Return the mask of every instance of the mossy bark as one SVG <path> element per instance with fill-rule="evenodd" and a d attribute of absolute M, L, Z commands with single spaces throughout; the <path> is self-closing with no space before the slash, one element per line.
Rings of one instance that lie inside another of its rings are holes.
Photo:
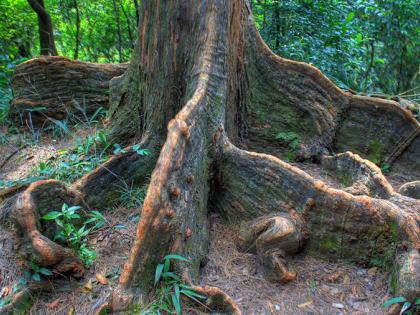
<path fill-rule="evenodd" d="M 199 275 L 199 268 L 205 261 L 209 241 L 208 224 L 209 209 L 223 213 L 227 219 L 243 227 L 242 240 L 259 255 L 269 277 L 282 282 L 294 280 L 294 273 L 288 270 L 287 257 L 305 248 L 312 254 L 333 260 L 342 259 L 372 266 L 372 258 L 385 259 L 391 264 L 397 260 L 405 262 L 399 266 L 414 266 L 420 245 L 419 220 L 420 202 L 395 193 L 376 166 L 350 153 L 334 158 L 324 157 L 336 150 L 351 150 L 368 155 L 364 150 L 373 140 L 381 142 L 381 160 L 392 163 L 403 157 L 411 146 L 418 133 L 419 125 L 412 115 L 393 102 L 380 99 L 354 96 L 343 92 L 312 66 L 278 57 L 269 50 L 257 32 L 247 3 L 242 0 L 192 0 L 158 1 L 146 0 L 141 3 L 138 46 L 129 68 L 124 75 L 111 80 L 111 106 L 109 114 L 111 135 L 121 143 L 139 142 L 155 151 L 146 164 L 130 150 L 117 156 L 71 187 L 87 206 L 100 207 L 117 195 L 117 181 L 126 180 L 138 184 L 143 183 L 148 171 L 154 167 L 130 256 L 125 265 L 110 304 L 115 311 L 125 309 L 136 299 L 144 300 L 151 287 L 154 269 L 165 254 L 178 253 L 192 260 L 191 266 L 181 268 L 185 280 L 194 283 Z M 285 151 L 275 137 L 282 132 L 294 132 L 300 139 L 296 152 L 296 158 L 322 160 L 326 166 L 339 170 L 350 167 L 349 186 L 354 186 L 350 192 L 331 188 L 278 158 Z M 234 301 L 215 288 L 203 287 L 196 290 L 210 296 L 209 305 L 240 313 Z M 397 279 L 412 277 L 412 281 L 398 287 L 401 294 L 416 294 L 420 291 L 418 267 L 411 268 L 400 267 L 395 274 Z M 366 121 L 355 130 L 348 128 L 364 115 Z M 413 160 L 405 159 L 403 165 L 408 170 L 414 167 Z M 378 133 L 379 125 L 390 128 L 387 132 Z M 31 211 L 36 214 L 39 210 L 32 202 Z"/>

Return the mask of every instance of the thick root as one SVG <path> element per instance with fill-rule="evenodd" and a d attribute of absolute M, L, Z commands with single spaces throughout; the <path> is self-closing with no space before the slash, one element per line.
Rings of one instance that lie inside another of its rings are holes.
<path fill-rule="evenodd" d="M 32 259 L 42 266 L 56 268 L 58 273 L 70 273 L 81 276 L 84 270 L 82 265 L 71 250 L 60 245 L 52 241 L 40 232 L 41 226 L 40 218 L 49 211 L 61 209 L 63 203 L 73 205 L 82 203 L 81 202 L 76 192 L 67 189 L 62 183 L 52 180 L 44 180 L 31 184 L 28 189 L 17 198 L 14 218 L 24 235 L 31 245 L 30 249 L 31 253 Z M 43 226 L 44 233 L 49 234 L 51 238 L 55 233 L 55 227 L 52 223 Z"/>
<path fill-rule="evenodd" d="M 327 187 L 323 182 L 317 181 L 302 171 L 283 162 L 272 156 L 240 150 L 225 140 L 222 147 L 223 155 L 221 164 L 217 207 L 224 213 L 231 222 L 239 222 L 249 220 L 256 216 L 283 216 L 288 214 L 290 209 L 294 209 L 302 221 L 308 233 L 308 243 L 306 247 L 309 253 L 329 259 L 344 259 L 368 265 L 381 262 L 384 268 L 391 268 L 396 258 L 405 257 L 407 252 L 418 251 L 420 247 L 419 217 L 420 203 L 412 199 L 396 194 L 391 197 L 389 201 L 354 195 Z M 259 227 L 267 233 L 262 240 L 274 238 L 282 244 L 281 239 L 276 239 L 276 232 L 283 229 L 273 228 L 273 223 L 263 218 L 262 225 L 257 225 L 254 234 L 259 231 Z M 420 274 L 417 269 L 417 274 L 410 271 L 415 283 L 420 279 Z M 403 294 L 410 290 L 400 285 L 396 290 Z M 278 257 L 283 258 L 287 252 L 280 253 L 270 259 L 275 262 Z M 412 290 L 418 291 L 420 287 L 415 285 Z M 402 277 L 398 270 L 396 277 Z M 280 244 L 276 249 L 284 249 Z M 284 261 L 278 260 L 283 267 Z M 408 258 L 414 264 L 414 258 Z M 400 264 L 399 270 L 405 266 Z"/>

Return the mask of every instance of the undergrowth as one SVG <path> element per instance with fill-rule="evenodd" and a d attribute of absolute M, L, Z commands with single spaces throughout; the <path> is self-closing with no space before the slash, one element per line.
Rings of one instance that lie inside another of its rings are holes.
<path fill-rule="evenodd" d="M 61 211 L 52 211 L 43 216 L 41 220 L 50 221 L 54 220 L 59 228 L 53 240 L 62 242 L 74 250 L 78 257 L 85 266 L 90 266 L 96 257 L 96 254 L 92 247 L 87 244 L 87 238 L 89 234 L 105 225 L 106 220 L 102 214 L 98 211 L 93 211 L 86 213 L 86 219 L 80 224 L 75 223 L 83 218 L 81 216 L 78 212 L 82 208 L 79 206 L 73 206 L 69 207 L 67 204 L 63 204 Z"/>
<path fill-rule="evenodd" d="M 297 133 L 293 132 L 281 132 L 276 135 L 276 139 L 281 140 L 279 141 L 287 147 L 287 151 L 285 153 L 285 158 L 290 161 L 292 161 L 296 159 L 299 147 L 300 147 L 301 141 L 300 137 Z"/>
<path fill-rule="evenodd" d="M 195 292 L 193 287 L 183 282 L 180 276 L 173 271 L 171 271 L 171 262 L 176 260 L 188 263 L 188 259 L 179 255 L 172 254 L 164 257 L 161 263 L 156 266 L 154 281 L 155 285 L 155 290 L 151 301 L 140 314 L 142 315 L 176 314 L 182 314 L 182 296 L 203 305 L 203 303 L 199 300 L 205 300 L 206 297 Z"/>

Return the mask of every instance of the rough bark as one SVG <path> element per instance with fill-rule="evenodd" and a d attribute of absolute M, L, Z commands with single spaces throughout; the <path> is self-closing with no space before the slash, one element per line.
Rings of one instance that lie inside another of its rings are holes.
<path fill-rule="evenodd" d="M 41 127 L 50 119 L 62 120 L 66 119 L 77 118 L 83 121 L 88 120 L 95 111 L 101 107 L 107 110 L 109 102 L 109 81 L 114 77 L 122 74 L 127 68 L 127 64 L 100 64 L 75 61 L 62 57 L 41 57 L 32 59 L 17 66 L 12 79 L 12 86 L 14 98 L 11 104 L 11 111 L 14 121 L 19 125 L 34 127 Z"/>
<path fill-rule="evenodd" d="M 53 27 L 50 15 L 45 8 L 43 0 L 28 0 L 28 2 L 31 7 L 36 13 L 38 17 L 39 36 L 40 44 L 40 55 L 50 55 L 54 56 L 58 55 L 57 50 L 55 45 Z"/>
<path fill-rule="evenodd" d="M 269 278 L 283 282 L 292 281 L 296 275 L 289 269 L 288 258 L 299 251 L 333 260 L 341 259 L 370 266 L 374 259 L 382 261 L 385 269 L 393 267 L 394 287 L 398 294 L 413 297 L 420 293 L 420 260 L 419 201 L 395 193 L 377 166 L 352 153 L 345 153 L 332 157 L 325 156 L 336 151 L 354 151 L 368 156 L 370 143 L 381 143 L 380 160 L 389 163 L 401 161 L 404 169 L 413 172 L 418 161 L 406 156 L 407 152 L 419 153 L 419 147 L 412 146 L 418 141 L 419 123 L 395 102 L 356 96 L 344 93 L 312 66 L 284 59 L 274 55 L 263 42 L 256 29 L 247 3 L 241 0 L 175 1 L 156 1 L 146 0 L 141 2 L 138 45 L 127 73 L 110 81 L 111 94 L 109 115 L 111 135 L 122 143 L 136 141 L 153 151 L 146 162 L 128 148 L 126 153 L 119 154 L 71 187 L 71 196 L 78 196 L 72 201 L 87 207 L 99 207 L 118 195 L 117 184 L 121 181 L 144 183 L 146 174 L 153 169 L 134 243 L 109 306 L 115 311 L 126 309 L 137 299 L 144 301 L 152 285 L 155 267 L 165 254 L 178 253 L 193 261 L 188 267 L 177 266 L 187 282 L 196 283 L 201 265 L 205 263 L 209 240 L 208 215 L 210 210 L 221 212 L 227 220 L 235 224 L 241 237 L 240 248 L 253 251 L 259 256 Z M 278 158 L 287 150 L 275 139 L 279 132 L 295 132 L 301 140 L 296 157 L 317 159 L 339 176 L 342 171 L 350 173 L 347 191 L 332 188 Z M 49 194 L 34 194 L 46 184 L 39 181 L 31 185 L 18 200 L 14 211 L 24 216 L 18 223 L 27 234 L 35 230 L 33 222 Z M 216 288 L 196 287 L 199 292 L 208 296 L 208 305 L 212 308 L 240 314 L 233 300 Z M 48 256 L 54 251 L 32 245 L 42 261 L 56 261 Z M 65 201 L 69 193 L 60 188 L 59 198 Z M 54 182 L 53 187 L 59 188 L 61 184 Z"/>

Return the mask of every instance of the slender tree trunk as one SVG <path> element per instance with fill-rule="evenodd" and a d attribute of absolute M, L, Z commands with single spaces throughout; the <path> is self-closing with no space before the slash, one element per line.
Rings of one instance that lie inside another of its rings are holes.
<path fill-rule="evenodd" d="M 136 14 L 136 24 L 138 27 L 139 21 L 139 5 L 138 0 L 133 0 L 134 5 Z"/>
<path fill-rule="evenodd" d="M 119 0 L 113 0 L 114 12 L 116 20 L 117 26 L 117 33 L 118 45 L 119 61 L 120 63 L 123 62 L 122 47 L 122 39 L 121 26 L 119 8 L 117 2 Z"/>
<path fill-rule="evenodd" d="M 131 46 L 134 50 L 134 45 L 135 41 L 132 32 L 131 27 L 130 25 L 132 24 L 130 20 L 130 16 L 127 13 L 123 5 L 123 3 L 120 3 L 120 6 L 125 18 L 126 18 L 127 28 L 129 38 L 131 45 Z"/>
<path fill-rule="evenodd" d="M 80 43 L 80 14 L 79 7 L 77 1 L 78 0 L 73 0 L 73 7 L 75 8 L 76 12 L 76 28 L 75 41 L 76 41 L 73 59 L 77 60 L 78 59 Z"/>
<path fill-rule="evenodd" d="M 33 10 L 35 11 L 38 17 L 39 32 L 40 44 L 40 55 L 58 55 L 56 48 L 54 38 L 52 21 L 48 12 L 46 11 L 43 0 L 27 0 Z"/>
<path fill-rule="evenodd" d="M 139 156 L 130 146 L 69 188 L 56 181 L 37 181 L 19 196 L 12 212 L 26 239 L 32 246 L 41 265 L 79 274 L 80 267 L 72 254 L 40 233 L 38 219 L 46 207 L 65 202 L 91 208 L 102 208 L 116 200 L 121 179 L 136 186 L 143 185 L 151 175 L 130 255 L 121 273 L 119 284 L 107 306 L 116 311 L 127 309 L 136 301 L 145 302 L 152 287 L 155 267 L 167 253 L 176 253 L 189 258 L 192 264 L 175 266 L 187 283 L 197 283 L 201 266 L 205 263 L 209 244 L 208 218 L 210 210 L 220 212 L 238 229 L 242 247 L 256 252 L 270 280 L 282 282 L 293 281 L 297 275 L 288 268 L 288 258 L 306 247 L 309 254 L 329 259 L 339 259 L 372 265 L 372 253 L 388 267 L 393 267 L 397 293 L 412 298 L 420 293 L 420 260 L 419 201 L 397 194 L 376 165 L 348 151 L 355 151 L 366 156 L 373 141 L 381 143 L 381 159 L 392 165 L 416 172 L 418 164 L 420 127 L 415 118 L 392 101 L 351 95 L 340 90 L 318 70 L 308 64 L 287 60 L 273 54 L 261 38 L 254 24 L 248 2 L 241 0 L 181 0 L 167 1 L 143 0 L 141 4 L 138 45 L 128 71 L 110 81 L 110 108 L 108 113 L 110 137 L 119 143 L 137 143 L 153 152 L 146 157 Z M 334 189 L 280 159 L 286 153 L 293 153 L 296 158 L 316 160 L 335 174 L 346 172 L 351 180 L 346 190 Z M 194 286 L 195 290 L 207 296 L 207 308 L 241 314 L 233 300 L 216 288 Z M 278 140 L 278 134 L 295 134 L 299 140 L 297 147 L 285 149 Z M 328 154 L 336 152 L 347 152 L 334 156 Z"/>

